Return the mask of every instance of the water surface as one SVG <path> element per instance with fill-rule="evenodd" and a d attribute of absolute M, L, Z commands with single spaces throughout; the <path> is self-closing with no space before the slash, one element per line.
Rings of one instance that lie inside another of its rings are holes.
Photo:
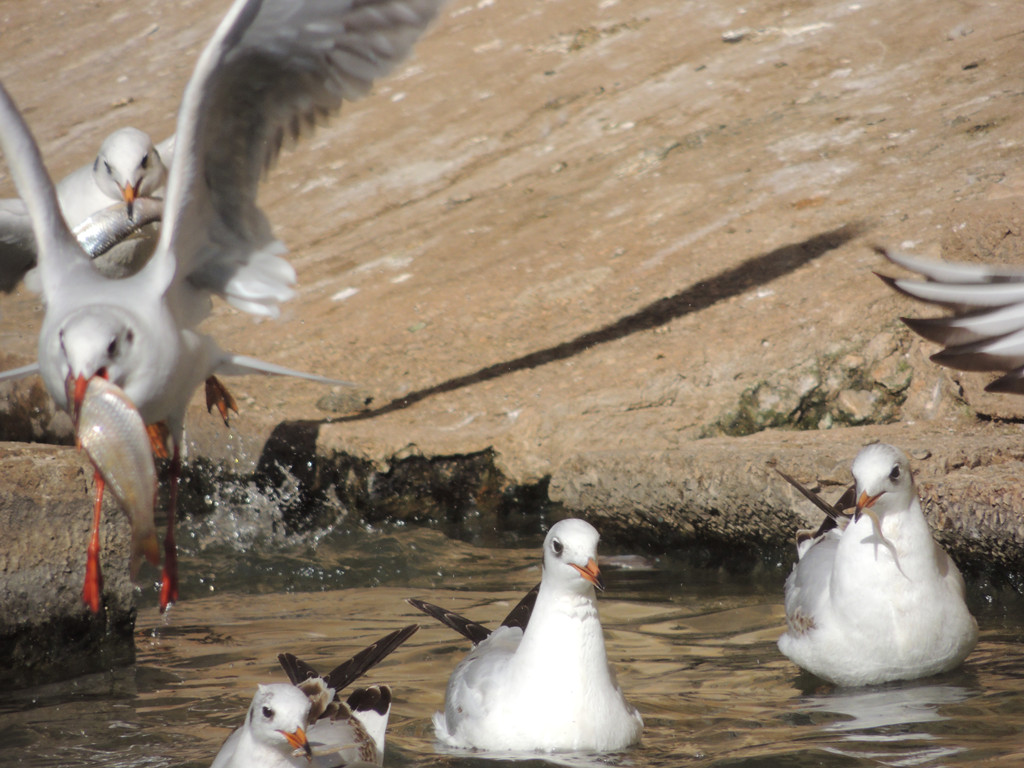
<path fill-rule="evenodd" d="M 0 766 L 208 766 L 225 738 L 241 722 L 257 682 L 285 681 L 275 656 L 286 649 L 325 671 L 383 634 L 411 622 L 424 627 L 368 678 L 392 684 L 395 695 L 385 765 L 390 766 L 526 766 L 550 764 L 551 759 L 495 760 L 468 753 L 441 754 L 433 741 L 430 717 L 442 704 L 447 676 L 469 646 L 460 637 L 409 607 L 403 599 L 413 595 L 496 625 L 519 597 L 539 580 L 539 536 L 516 536 L 513 547 L 473 546 L 431 530 L 398 527 L 376 530 L 358 527 L 295 537 L 244 516 L 184 526 L 183 600 L 164 617 L 157 613 L 155 587 L 143 590 L 136 635 L 137 659 L 134 667 L 6 694 L 0 706 Z M 758 566 L 739 573 L 689 566 L 681 560 L 624 558 L 602 564 L 608 589 L 598 600 L 610 655 L 628 697 L 642 711 L 647 725 L 642 746 L 614 756 L 563 756 L 556 762 L 573 765 L 672 766 L 1024 766 L 1024 622 L 1019 601 L 973 600 L 981 628 L 980 642 L 961 670 L 924 681 L 842 691 L 800 674 L 774 647 L 784 623 L 781 596 L 785 568 Z"/>

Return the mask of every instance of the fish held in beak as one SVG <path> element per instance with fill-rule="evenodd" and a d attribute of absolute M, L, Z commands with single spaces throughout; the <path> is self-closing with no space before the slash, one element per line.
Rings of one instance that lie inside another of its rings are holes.
<path fill-rule="evenodd" d="M 308 761 L 312 761 L 312 749 L 305 732 L 303 728 L 299 727 L 293 732 L 279 731 L 295 750 L 294 756 L 304 755 Z"/>
<path fill-rule="evenodd" d="M 141 416 L 134 405 L 121 389 L 101 376 L 93 376 L 85 385 L 77 409 L 77 440 L 128 516 L 131 526 L 131 576 L 136 579 L 142 558 L 155 565 L 159 564 L 159 547 L 155 533 L 154 514 L 157 480 L 150 440 Z M 74 382 L 76 398 L 82 376 Z"/>
<path fill-rule="evenodd" d="M 881 493 L 871 496 L 865 491 L 862 491 L 855 508 L 854 515 L 854 522 L 859 521 L 861 514 L 867 515 L 874 523 L 876 528 L 880 530 L 880 524 L 877 516 L 873 510 L 871 509 L 875 503 L 883 494 Z"/>

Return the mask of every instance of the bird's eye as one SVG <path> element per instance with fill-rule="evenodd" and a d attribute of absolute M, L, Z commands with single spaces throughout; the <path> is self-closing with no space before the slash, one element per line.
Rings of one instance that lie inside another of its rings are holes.
<path fill-rule="evenodd" d="M 898 481 L 901 473 L 899 465 L 894 465 L 889 475 L 889 479 L 893 482 Z"/>
<path fill-rule="evenodd" d="M 109 162 L 104 161 L 104 166 L 106 171 L 108 175 L 112 175 L 112 169 L 109 163 Z"/>
<path fill-rule="evenodd" d="M 263 716 L 268 719 L 272 719 L 274 715 L 274 711 L 271 707 L 267 706 L 262 706 L 262 712 Z"/>
<path fill-rule="evenodd" d="M 126 332 L 125 339 L 127 343 L 132 344 L 134 337 L 134 332 L 129 328 Z"/>
<path fill-rule="evenodd" d="M 147 153 L 148 154 L 144 155 L 140 163 L 140 165 L 142 169 L 146 169 L 148 165 L 149 161 L 149 154 Z"/>
<path fill-rule="evenodd" d="M 557 539 L 552 540 L 552 549 L 556 556 L 560 556 L 563 551 L 563 544 Z"/>
<path fill-rule="evenodd" d="M 113 357 L 117 353 L 118 345 L 118 340 L 115 336 L 110 342 L 107 349 L 107 353 L 109 357 Z"/>

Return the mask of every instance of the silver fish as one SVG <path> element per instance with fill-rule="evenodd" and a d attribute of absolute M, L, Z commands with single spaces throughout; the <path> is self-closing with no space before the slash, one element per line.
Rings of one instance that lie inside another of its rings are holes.
<path fill-rule="evenodd" d="M 121 389 L 98 375 L 89 381 L 78 415 L 77 436 L 80 444 L 129 517 L 132 532 L 131 575 L 135 580 L 143 557 L 156 566 L 159 562 L 159 549 L 155 531 L 154 511 L 157 480 L 151 444 L 144 422 L 133 404 Z"/>
<path fill-rule="evenodd" d="M 119 243 L 139 235 L 139 230 L 152 223 L 161 220 L 164 206 L 164 200 L 145 197 L 139 197 L 132 202 L 132 215 L 128 215 L 128 203 L 118 202 L 91 215 L 74 228 L 73 233 L 81 245 L 94 259 L 104 254 Z"/>

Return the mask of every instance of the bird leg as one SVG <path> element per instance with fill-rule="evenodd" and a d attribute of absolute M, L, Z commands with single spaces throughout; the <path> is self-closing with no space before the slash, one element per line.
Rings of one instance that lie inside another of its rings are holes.
<path fill-rule="evenodd" d="M 82 595 L 83 602 L 88 605 L 92 613 L 99 613 L 102 588 L 102 577 L 99 559 L 100 541 L 99 532 L 103 494 L 105 482 L 101 474 L 97 470 L 95 474 L 96 490 L 96 498 L 94 510 L 94 518 L 92 534 L 87 551 L 87 560 L 85 578 Z"/>
<path fill-rule="evenodd" d="M 237 414 L 238 410 L 236 401 L 223 384 L 214 376 L 209 376 L 205 382 L 205 387 L 206 401 L 208 412 L 211 412 L 214 405 L 216 405 L 225 425 L 229 426 L 228 411 L 233 411 Z"/>
<path fill-rule="evenodd" d="M 174 530 L 176 519 L 177 498 L 178 484 L 181 470 L 180 453 L 177 440 L 175 440 L 170 470 L 169 504 L 167 526 L 164 544 L 164 562 L 161 582 L 160 603 L 160 609 L 161 613 L 165 612 L 168 606 L 178 601 L 178 579 L 176 545 L 174 538 Z"/>

